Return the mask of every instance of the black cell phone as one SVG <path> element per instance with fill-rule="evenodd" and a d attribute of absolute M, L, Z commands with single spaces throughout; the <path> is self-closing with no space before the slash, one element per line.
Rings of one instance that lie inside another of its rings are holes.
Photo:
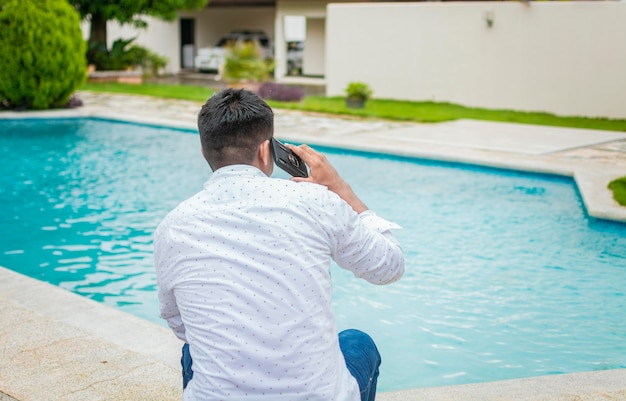
<path fill-rule="evenodd" d="M 302 159 L 284 145 L 274 138 L 272 138 L 271 143 L 272 153 L 275 164 L 280 168 L 293 176 L 300 177 L 308 177 L 308 173 L 306 165 Z"/>

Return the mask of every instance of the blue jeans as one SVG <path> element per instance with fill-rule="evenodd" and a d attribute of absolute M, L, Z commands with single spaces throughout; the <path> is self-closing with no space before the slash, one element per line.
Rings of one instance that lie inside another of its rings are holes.
<path fill-rule="evenodd" d="M 374 401 L 376 392 L 377 380 L 379 373 L 379 367 L 381 363 L 381 357 L 374 342 L 369 335 L 361 331 L 353 329 L 348 329 L 339 333 L 339 340 L 340 348 L 344 356 L 348 370 L 357 381 L 360 389 L 361 401 Z M 187 386 L 188 382 L 193 378 L 192 359 L 189 350 L 189 345 L 185 344 L 182 349 L 182 356 L 181 360 L 183 381 L 183 389 Z"/>
<path fill-rule="evenodd" d="M 348 369 L 352 375 L 357 381 L 360 389 L 361 401 L 374 401 L 376 393 L 377 381 L 379 374 L 379 367 L 381 363 L 381 358 L 378 350 L 374 342 L 369 335 L 361 331 L 354 329 L 348 329 L 339 333 L 339 343 Z"/>

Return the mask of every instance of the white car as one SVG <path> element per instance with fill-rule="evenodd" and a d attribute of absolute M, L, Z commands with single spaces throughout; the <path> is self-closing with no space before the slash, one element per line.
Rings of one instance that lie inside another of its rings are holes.
<path fill-rule="evenodd" d="M 251 42 L 256 44 L 259 50 L 262 59 L 273 58 L 273 49 L 269 38 L 263 31 L 233 31 L 223 36 L 212 48 L 199 48 L 194 63 L 196 69 L 201 72 L 213 72 L 221 75 L 221 73 L 228 49 L 228 47 L 239 43 L 247 43 Z"/>

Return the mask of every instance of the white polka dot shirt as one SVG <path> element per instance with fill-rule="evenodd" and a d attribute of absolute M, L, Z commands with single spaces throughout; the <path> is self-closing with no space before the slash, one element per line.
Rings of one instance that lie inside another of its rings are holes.
<path fill-rule="evenodd" d="M 222 168 L 214 172 L 199 193 L 182 203 L 166 217 L 156 230 L 154 238 L 155 258 L 161 315 L 180 339 L 190 344 L 194 375 L 184 392 L 184 400 L 283 400 L 356 401 L 360 399 L 358 385 L 347 369 L 339 347 L 331 302 L 330 260 L 373 284 L 385 284 L 398 280 L 405 270 L 402 251 L 388 229 L 398 227 L 368 211 L 357 215 L 347 203 L 323 186 L 267 177 L 254 166 L 236 165 Z"/>

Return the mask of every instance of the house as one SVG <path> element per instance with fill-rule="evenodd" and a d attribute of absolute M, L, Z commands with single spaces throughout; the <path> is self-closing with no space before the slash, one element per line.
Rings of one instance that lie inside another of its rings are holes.
<path fill-rule="evenodd" d="M 169 22 L 148 18 L 148 29 L 138 30 L 129 26 L 121 26 L 114 22 L 109 22 L 109 42 L 119 38 L 128 38 L 137 36 L 137 43 L 150 48 L 157 53 L 168 57 L 170 61 L 166 69 L 168 73 L 176 74 L 183 70 L 193 69 L 195 56 L 199 49 L 213 47 L 224 34 L 236 30 L 264 31 L 273 42 L 275 65 L 275 78 L 280 81 L 284 79 L 289 80 L 287 43 L 294 38 L 289 31 L 289 21 L 298 21 L 303 31 L 296 40 L 303 39 L 301 75 L 322 83 L 325 75 L 326 8 L 330 1 L 320 0 L 305 1 L 291 0 L 211 0 L 208 6 L 201 10 L 180 12 L 178 17 L 174 22 Z"/>
<path fill-rule="evenodd" d="M 139 43 L 171 59 L 166 72 L 176 73 L 191 65 L 192 54 L 201 48 L 211 46 L 224 34 L 237 28 L 266 31 L 274 43 L 275 79 L 280 82 L 290 82 L 287 65 L 288 20 L 297 17 L 306 21 L 302 73 L 305 78 L 316 80 L 325 86 L 327 96 L 341 96 L 348 81 L 364 81 L 372 87 L 375 97 L 390 99 L 443 101 L 478 107 L 548 112 L 563 115 L 617 118 L 626 118 L 626 78 L 626 52 L 621 51 L 626 33 L 626 1 L 561 1 L 381 2 L 332 2 L 325 0 L 213 0 L 205 9 L 192 12 L 181 12 L 174 22 L 150 20 L 147 30 L 138 32 L 128 27 L 109 26 L 109 40 L 138 36 Z"/>

